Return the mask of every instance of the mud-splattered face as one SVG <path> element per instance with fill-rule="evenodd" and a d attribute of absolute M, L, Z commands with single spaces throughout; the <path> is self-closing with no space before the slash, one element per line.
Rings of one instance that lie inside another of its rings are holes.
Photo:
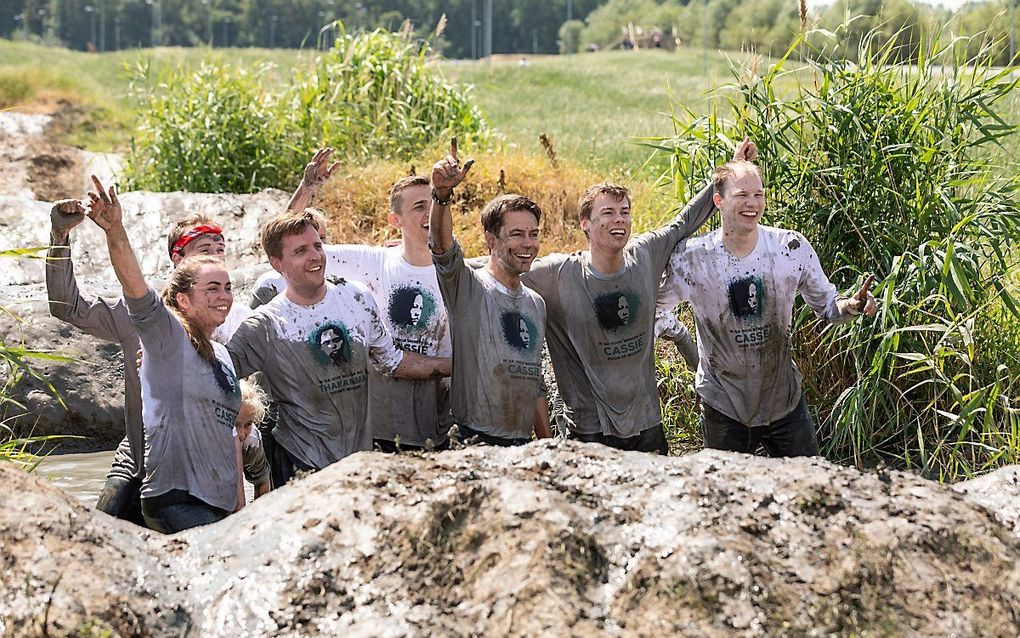
<path fill-rule="evenodd" d="M 210 332 L 223 323 L 229 312 L 233 301 L 233 297 L 229 275 L 225 268 L 219 265 L 207 264 L 201 267 L 191 288 L 187 293 L 177 293 L 177 299 L 181 312 L 191 321 L 203 330 Z"/>
<path fill-rule="evenodd" d="M 714 202 L 720 210 L 724 233 L 731 232 L 746 232 L 756 228 L 765 209 L 765 194 L 762 180 L 754 170 L 744 168 L 738 170 L 736 174 L 726 183 L 723 194 L 718 193 L 714 194 Z"/>
<path fill-rule="evenodd" d="M 622 251 L 630 237 L 632 224 L 631 207 L 629 198 L 618 198 L 610 193 L 600 193 L 595 199 L 592 206 L 591 219 L 581 219 L 581 228 L 587 234 L 590 246 L 595 251 L 604 250 L 610 252 L 617 252 Z"/>
<path fill-rule="evenodd" d="M 533 213 L 526 211 L 511 211 L 506 213 L 498 235 L 486 232 L 486 242 L 491 254 L 491 259 L 504 273 L 515 277 L 530 270 L 540 246 L 540 228 Z"/>
<path fill-rule="evenodd" d="M 250 434 L 254 424 L 254 407 L 248 403 L 243 402 L 237 414 L 236 427 L 238 440 L 244 442 Z"/>

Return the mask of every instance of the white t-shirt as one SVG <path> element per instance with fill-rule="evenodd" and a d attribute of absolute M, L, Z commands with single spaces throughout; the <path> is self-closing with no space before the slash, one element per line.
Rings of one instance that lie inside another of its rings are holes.
<path fill-rule="evenodd" d="M 691 302 L 697 329 L 699 363 L 696 379 L 697 390 L 706 404 L 748 426 L 767 425 L 790 413 L 801 399 L 801 375 L 792 358 L 791 331 L 794 301 L 798 292 L 820 318 L 830 322 L 844 322 L 852 317 L 840 313 L 836 288 L 827 278 L 811 245 L 801 234 L 793 231 L 760 226 L 758 241 L 749 256 L 738 259 L 723 245 L 722 229 L 678 243 L 658 300 L 659 306 L 668 308 L 683 300 Z"/>
<path fill-rule="evenodd" d="M 263 380 L 278 407 L 278 423 L 273 431 L 276 441 L 294 456 L 312 467 L 320 469 L 354 452 L 371 449 L 371 434 L 367 423 L 369 362 L 381 374 L 389 375 L 397 368 L 403 357 L 383 325 L 374 299 L 365 287 L 355 282 L 343 282 L 337 285 L 328 283 L 324 299 L 310 307 L 295 304 L 281 294 L 259 309 L 240 326 L 227 345 L 240 378 L 258 371 L 263 371 Z"/>

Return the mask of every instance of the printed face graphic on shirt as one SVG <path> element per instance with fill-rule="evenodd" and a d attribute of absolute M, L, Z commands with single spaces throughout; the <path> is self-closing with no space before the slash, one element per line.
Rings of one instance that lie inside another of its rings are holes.
<path fill-rule="evenodd" d="M 638 297 L 630 291 L 620 291 L 602 295 L 596 298 L 594 302 L 597 320 L 604 330 L 611 331 L 616 331 L 631 325 L 636 318 L 640 303 Z"/>
<path fill-rule="evenodd" d="M 437 305 L 434 298 L 429 291 L 413 286 L 398 287 L 390 293 L 388 314 L 391 324 L 403 329 L 420 332 L 427 328 L 435 314 Z"/>
<path fill-rule="evenodd" d="M 730 283 L 728 293 L 731 310 L 736 317 L 743 319 L 757 318 L 761 316 L 765 299 L 765 293 L 764 286 L 760 278 L 756 276 L 749 276 Z"/>
<path fill-rule="evenodd" d="M 522 352 L 532 352 L 537 345 L 538 331 L 536 326 L 528 317 L 516 312 L 506 312 L 501 316 L 502 331 L 504 339 L 511 347 Z"/>
<path fill-rule="evenodd" d="M 341 322 L 332 321 L 321 326 L 309 335 L 309 345 L 315 358 L 323 365 L 333 365 L 340 366 L 351 360 L 351 348 L 349 334 L 345 326 Z"/>
<path fill-rule="evenodd" d="M 219 388 L 228 398 L 234 398 L 240 394 L 239 386 L 236 377 L 232 371 L 224 364 L 218 360 L 216 360 L 210 364 L 213 370 L 214 377 Z"/>

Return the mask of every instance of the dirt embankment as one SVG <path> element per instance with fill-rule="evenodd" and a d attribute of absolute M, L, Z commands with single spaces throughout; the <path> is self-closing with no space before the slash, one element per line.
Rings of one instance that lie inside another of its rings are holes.
<path fill-rule="evenodd" d="M 862 473 L 818 460 L 772 460 L 711 451 L 674 459 L 620 452 L 600 446 L 551 441 L 516 449 L 479 448 L 421 457 L 362 453 L 277 491 L 221 523 L 168 538 L 138 531 L 82 507 L 40 480 L 0 466 L 0 479 L 12 495 L 0 510 L 0 634 L 24 636 L 69 635 L 83 626 L 131 636 L 326 636 L 349 635 L 434 636 L 615 636 L 685 635 L 698 636 L 1015 636 L 1020 634 L 1020 536 L 1014 520 L 986 508 L 957 490 L 901 473 Z M 1003 472 L 983 480 L 1008 484 L 1015 476 Z"/>

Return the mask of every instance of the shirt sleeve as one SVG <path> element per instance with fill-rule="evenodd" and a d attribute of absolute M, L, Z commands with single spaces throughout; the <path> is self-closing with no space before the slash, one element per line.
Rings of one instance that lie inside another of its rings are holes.
<path fill-rule="evenodd" d="M 124 297 L 130 317 L 145 351 L 144 356 L 160 360 L 176 353 L 181 346 L 181 337 L 186 333 L 180 321 L 165 305 L 163 300 L 150 288 L 142 298 Z"/>
<path fill-rule="evenodd" d="M 270 478 L 270 470 L 264 449 L 261 445 L 251 445 L 246 447 L 242 446 L 243 473 L 246 480 L 255 485 L 261 485 L 269 482 Z"/>
<path fill-rule="evenodd" d="M 454 309 L 471 304 L 473 299 L 479 292 L 481 285 L 477 280 L 472 269 L 466 265 L 461 247 L 456 240 L 450 250 L 445 253 L 437 255 L 433 253 L 433 259 L 441 292 L 447 309 Z"/>
<path fill-rule="evenodd" d="M 226 344 L 236 375 L 240 379 L 249 376 L 253 373 L 264 369 L 266 361 L 269 355 L 269 317 L 261 311 L 248 318 L 240 325 Z"/>
<path fill-rule="evenodd" d="M 842 313 L 837 302 L 842 298 L 837 293 L 836 287 L 830 282 L 823 270 L 817 255 L 813 248 L 804 236 L 795 232 L 794 237 L 799 241 L 804 252 L 801 258 L 802 269 L 798 289 L 805 302 L 815 313 L 818 317 L 830 323 L 844 323 L 849 321 L 854 317 L 848 313 Z"/>
<path fill-rule="evenodd" d="M 261 274 L 253 286 L 249 306 L 253 310 L 268 303 L 279 294 L 283 290 L 285 286 L 281 285 L 280 276 L 274 269 Z"/>
<path fill-rule="evenodd" d="M 352 281 L 367 282 L 376 277 L 381 269 L 385 252 L 378 247 L 353 244 L 324 245 L 324 251 L 327 257 L 326 272 L 327 277 L 337 277 Z"/>
<path fill-rule="evenodd" d="M 99 298 L 90 300 L 80 294 L 73 268 L 70 246 L 52 246 L 48 252 L 45 267 L 45 274 L 50 314 L 56 318 L 72 325 L 90 335 L 106 341 L 120 343 L 134 336 L 135 330 L 126 306 L 122 300 L 112 303 Z"/>
<path fill-rule="evenodd" d="M 369 320 L 366 329 L 366 340 L 369 357 L 374 368 L 382 375 L 391 376 L 401 362 L 404 356 L 404 352 L 396 347 L 380 316 L 374 297 L 366 291 L 363 298 L 369 313 Z"/>
<path fill-rule="evenodd" d="M 691 237 L 708 219 L 715 210 L 713 199 L 713 186 L 709 183 L 695 196 L 671 222 L 659 229 L 642 235 L 635 240 L 640 248 L 650 252 L 655 271 L 660 273 L 664 270 L 677 243 Z"/>
<path fill-rule="evenodd" d="M 684 261 L 687 248 L 686 240 L 677 244 L 672 254 L 664 274 L 663 280 L 658 290 L 656 301 L 656 316 L 667 313 L 672 313 L 681 301 L 689 300 L 689 289 L 684 274 Z"/>

